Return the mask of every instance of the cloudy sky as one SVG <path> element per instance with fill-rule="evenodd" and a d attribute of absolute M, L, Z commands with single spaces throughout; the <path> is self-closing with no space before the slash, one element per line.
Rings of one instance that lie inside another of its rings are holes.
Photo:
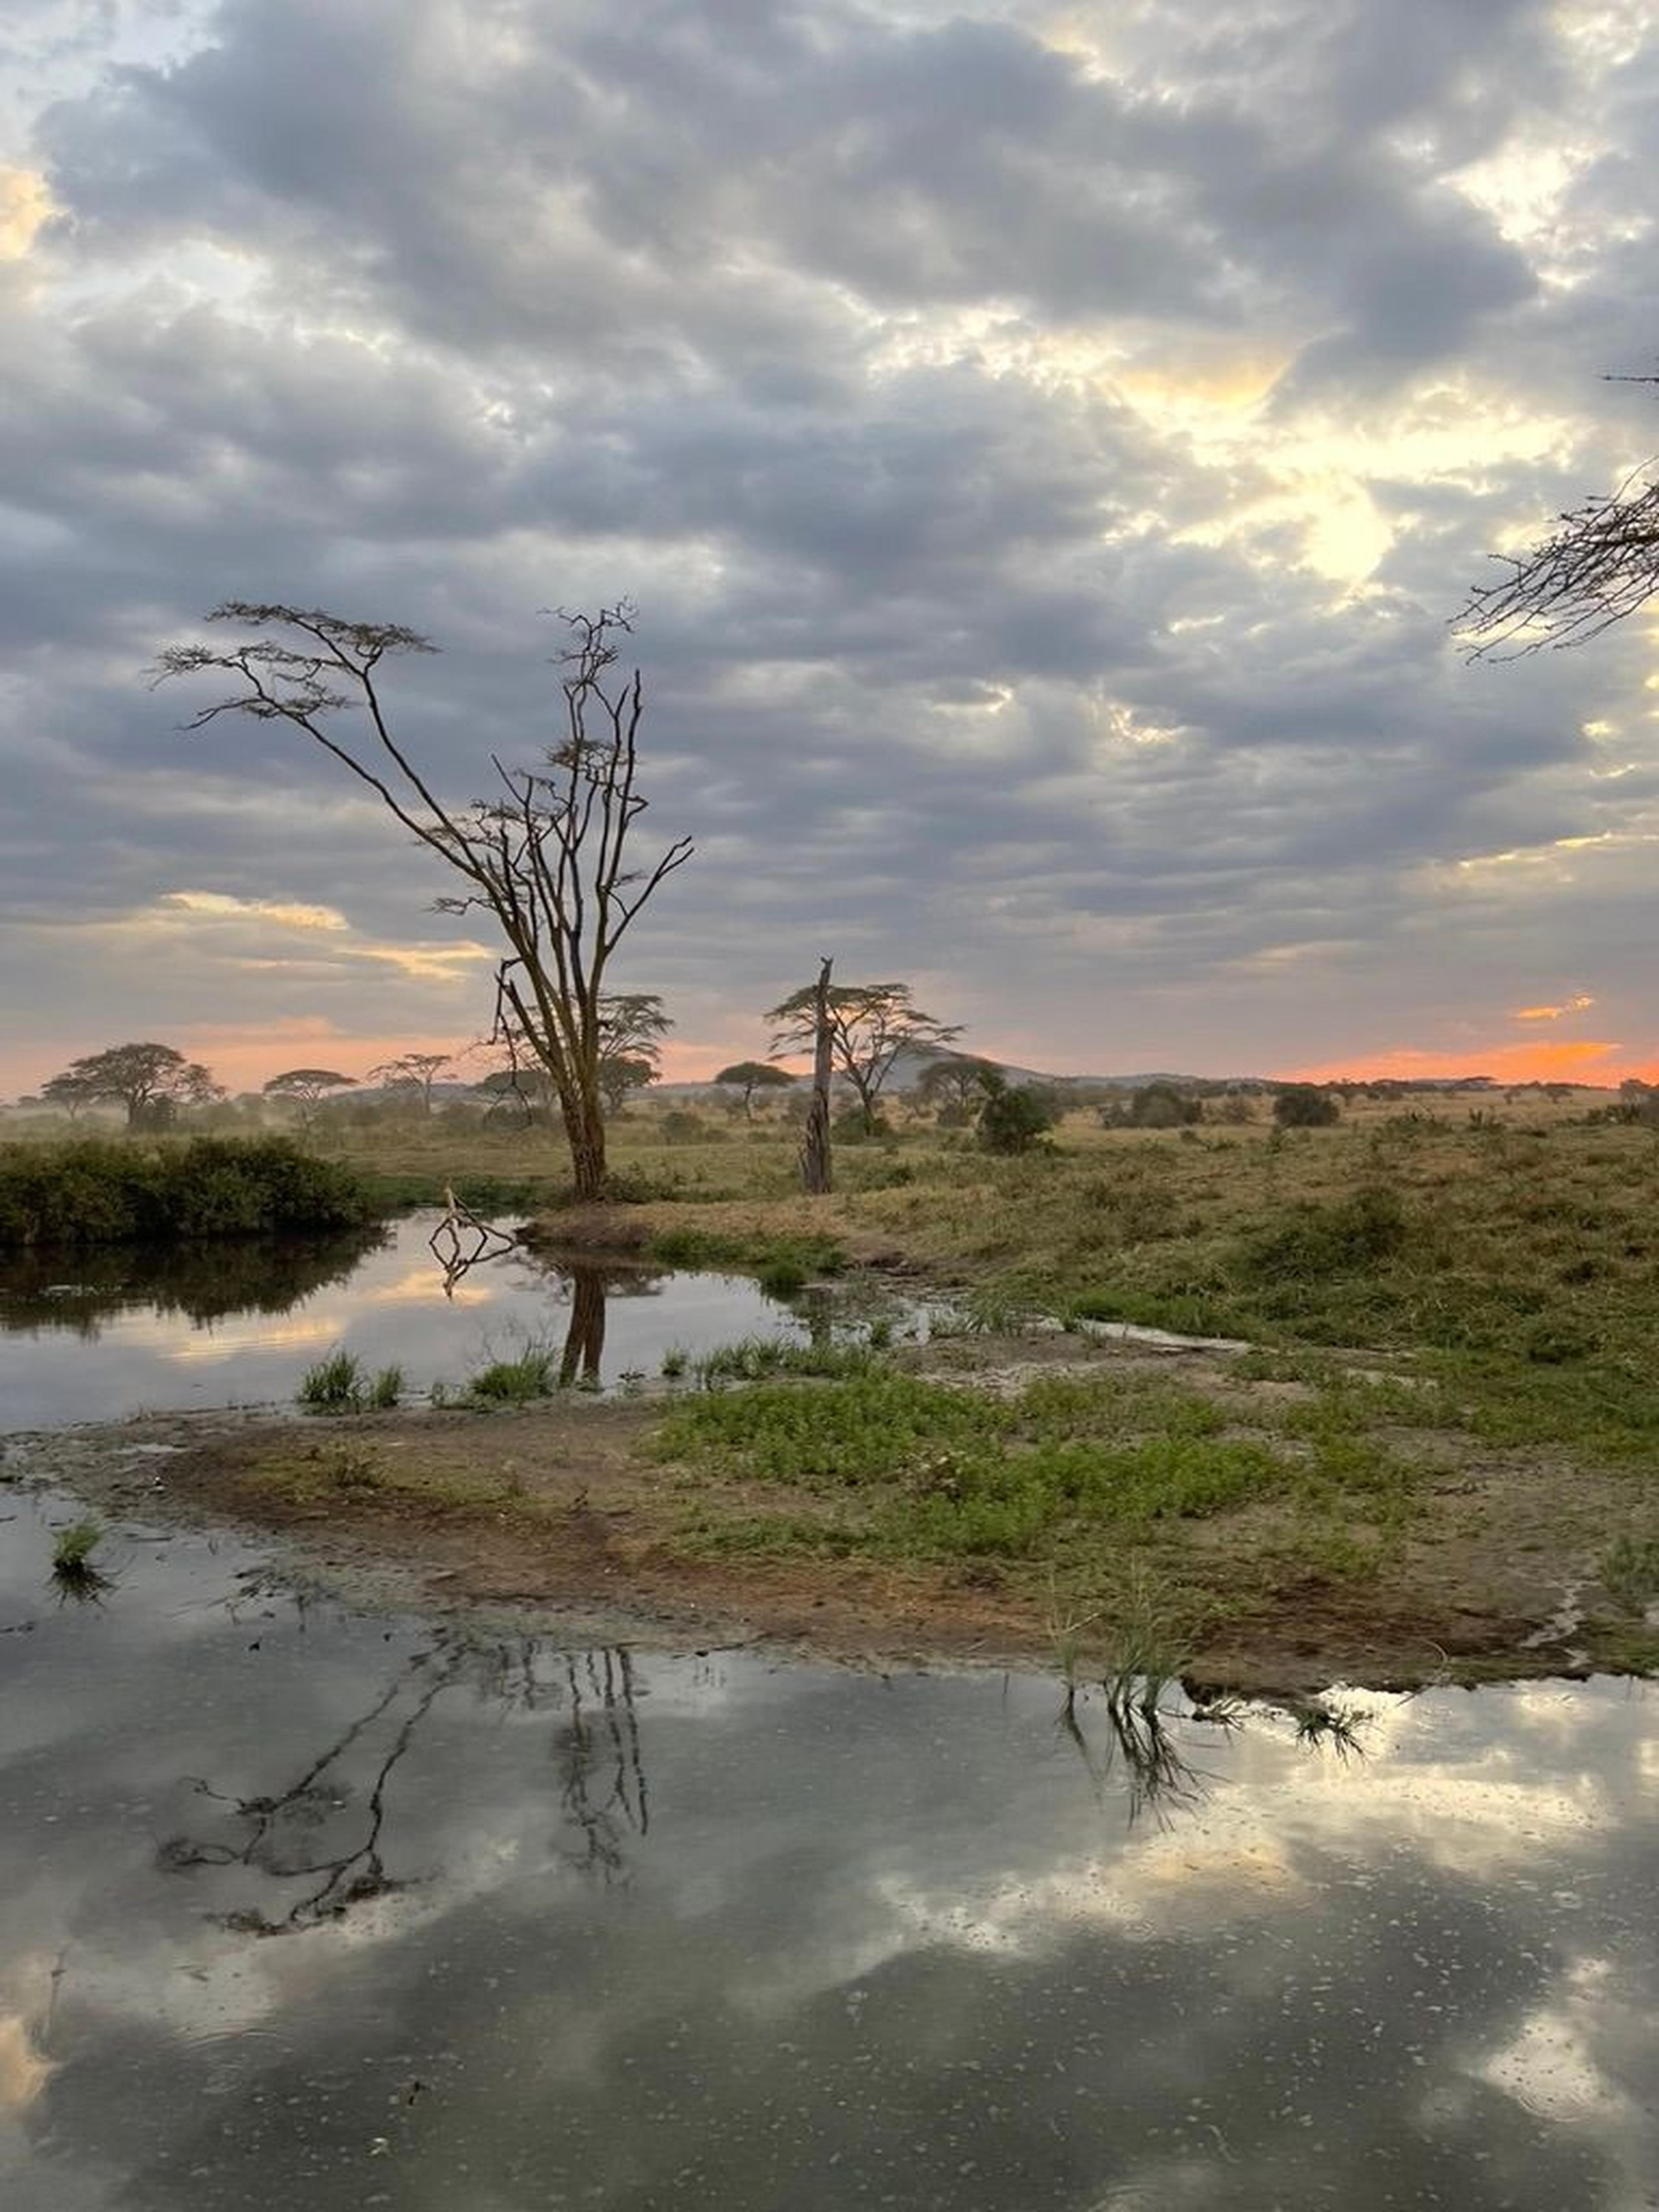
<path fill-rule="evenodd" d="M 646 826 L 699 848 L 641 927 L 621 984 L 665 995 L 684 1075 L 763 1045 L 761 1014 L 833 952 L 843 979 L 903 977 L 977 1049 L 1063 1069 L 1659 1073 L 1653 962 L 1659 786 L 1650 627 L 1634 622 L 1579 652 L 1468 667 L 1446 628 L 1486 560 L 1659 450 L 1659 394 L 1626 382 L 1659 359 L 1653 179 L 1659 148 L 1659 37 L 1641 0 L 0 0 L 0 550 L 1 1091 L 26 1090 L 79 1054 L 136 1036 L 177 1042 L 239 1087 L 300 1061 L 361 1071 L 405 1045 L 461 1043 L 488 1022 L 490 945 L 430 906 L 445 886 L 392 826 L 291 733 L 225 724 L 188 736 L 185 688 L 146 689 L 145 665 L 225 596 L 315 604 L 426 631 L 444 650 L 396 673 L 402 726 L 453 797 L 483 789 L 489 750 L 529 760 L 553 728 L 555 607 L 632 596 L 648 691 Z"/>

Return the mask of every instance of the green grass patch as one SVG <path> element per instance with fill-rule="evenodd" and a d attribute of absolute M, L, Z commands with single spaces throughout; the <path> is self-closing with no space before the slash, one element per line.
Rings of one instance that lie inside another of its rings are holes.
<path fill-rule="evenodd" d="M 369 1375 L 356 1355 L 340 1346 L 304 1371 L 297 1395 L 300 1404 L 319 1413 L 342 1413 L 394 1408 L 401 1398 L 404 1384 L 403 1369 L 394 1364 Z"/>
<path fill-rule="evenodd" d="M 1641 1614 L 1659 1594 L 1659 1538 L 1626 1535 L 1617 1538 L 1604 1553 L 1600 1567 L 1601 1579 L 1611 1595 L 1628 1613 Z"/>
<path fill-rule="evenodd" d="M 476 1404 L 491 1407 L 522 1405 L 551 1395 L 559 1385 L 558 1356 L 550 1346 L 530 1344 L 513 1358 L 495 1361 L 470 1380 L 466 1395 Z"/>
<path fill-rule="evenodd" d="M 1384 1531 L 1408 1517 L 1422 1470 L 1342 1425 L 1310 1439 L 1230 1432 L 1226 1412 L 1200 1395 L 1127 1373 L 1040 1378 L 1006 1400 L 876 1369 L 829 1385 L 764 1381 L 685 1403 L 659 1425 L 650 1448 L 659 1455 L 842 1501 L 835 1522 L 809 1522 L 815 1547 L 920 1559 L 1100 1560 L 1114 1539 L 1149 1534 L 1158 1524 L 1209 1519 L 1259 1504 L 1288 1500 L 1318 1524 L 1358 1516 Z M 770 1516 L 756 1515 L 748 1544 L 765 1550 Z M 798 1516 L 787 1516 L 789 1548 L 807 1542 Z M 723 1541 L 738 1541 L 728 1522 Z"/>
<path fill-rule="evenodd" d="M 800 1343 L 778 1338 L 748 1338 L 716 1348 L 690 1364 L 693 1376 L 704 1389 L 716 1389 L 732 1382 L 750 1382 L 781 1376 L 842 1378 L 868 1373 L 875 1364 L 877 1354 L 866 1343 Z M 669 1354 L 665 1355 L 663 1372 L 669 1375 Z M 686 1371 L 683 1362 L 677 1371 Z"/>

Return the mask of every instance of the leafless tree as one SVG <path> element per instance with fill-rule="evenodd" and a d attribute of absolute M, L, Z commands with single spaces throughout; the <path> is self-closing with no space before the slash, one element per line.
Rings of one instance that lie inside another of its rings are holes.
<path fill-rule="evenodd" d="M 606 972 L 627 930 L 662 882 L 691 856 L 691 840 L 677 838 L 647 866 L 630 866 L 629 840 L 647 802 L 637 788 L 637 743 L 644 702 L 640 670 L 621 673 L 617 638 L 629 633 L 631 610 L 625 604 L 566 617 L 573 641 L 562 657 L 563 731 L 537 768 L 511 767 L 492 753 L 496 795 L 457 807 L 441 799 L 393 729 L 380 689 L 380 665 L 390 657 L 434 652 L 428 640 L 400 625 L 359 623 L 315 609 L 231 600 L 210 619 L 252 626 L 258 633 L 225 647 L 202 642 L 170 647 L 159 657 L 155 679 L 210 673 L 231 678 L 234 689 L 200 710 L 185 726 L 198 730 L 227 713 L 292 725 L 374 792 L 394 818 L 462 880 L 462 889 L 435 902 L 442 912 L 488 914 L 507 948 L 496 972 L 495 1032 L 512 1059 L 526 1056 L 546 1074 L 559 1101 L 578 1199 L 603 1198 L 606 1171 L 599 1067 L 605 1041 L 602 996 Z M 368 728 L 343 732 L 339 717 L 360 709 Z"/>
<path fill-rule="evenodd" d="M 1659 591 L 1659 482 L 1650 462 L 1637 470 L 1609 496 L 1593 498 L 1557 517 L 1557 527 L 1523 556 L 1494 556 L 1505 571 L 1493 584 L 1474 586 L 1454 625 L 1468 642 L 1472 657 L 1516 658 L 1543 648 L 1571 646 L 1595 636 L 1638 611 Z M 1653 385 L 1659 375 L 1608 380 Z"/>

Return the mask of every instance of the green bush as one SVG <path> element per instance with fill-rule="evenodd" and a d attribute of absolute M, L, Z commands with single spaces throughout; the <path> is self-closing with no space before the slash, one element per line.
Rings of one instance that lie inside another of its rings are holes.
<path fill-rule="evenodd" d="M 1055 1124 L 1058 1111 L 1051 1095 L 1033 1086 L 998 1086 L 989 1089 L 978 1117 L 977 1128 L 981 1142 L 992 1152 L 1006 1156 L 1030 1152 Z"/>
<path fill-rule="evenodd" d="M 356 1225 L 372 1218 L 373 1208 L 359 1179 L 347 1168 L 308 1156 L 285 1138 L 204 1137 L 172 1145 L 91 1138 L 49 1146 L 0 1146 L 0 1247 L 142 1242 L 159 1243 L 295 1230 L 328 1230 Z"/>
<path fill-rule="evenodd" d="M 1337 1098 L 1311 1085 L 1293 1085 L 1278 1094 L 1273 1102 L 1273 1121 L 1279 1128 L 1304 1128 L 1332 1126 L 1340 1120 L 1340 1108 Z"/>

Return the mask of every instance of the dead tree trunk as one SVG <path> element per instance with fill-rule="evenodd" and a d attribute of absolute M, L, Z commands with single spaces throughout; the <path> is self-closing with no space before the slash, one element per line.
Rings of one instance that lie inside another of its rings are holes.
<path fill-rule="evenodd" d="M 832 960 L 824 957 L 816 989 L 815 1053 L 812 1095 L 799 1157 L 804 1189 L 810 1194 L 827 1194 L 832 1188 L 830 1097 L 833 1040 L 829 996 Z"/>

